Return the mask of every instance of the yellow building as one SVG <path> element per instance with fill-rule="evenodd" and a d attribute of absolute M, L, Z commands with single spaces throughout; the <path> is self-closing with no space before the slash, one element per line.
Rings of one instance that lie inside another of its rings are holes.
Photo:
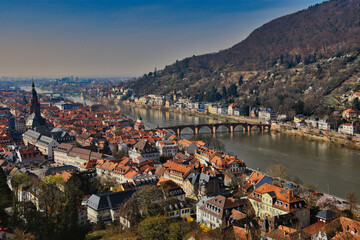
<path fill-rule="evenodd" d="M 310 222 L 310 211 L 306 206 L 304 200 L 298 197 L 294 196 L 293 192 L 289 190 L 266 183 L 255 189 L 250 195 L 249 199 L 255 211 L 255 214 L 262 219 L 270 218 L 275 216 L 287 214 L 293 212 L 299 220 L 302 227 L 308 226 Z"/>
<path fill-rule="evenodd" d="M 296 124 L 300 122 L 305 121 L 305 116 L 301 114 L 299 114 L 295 116 L 294 119 L 294 123 Z"/>

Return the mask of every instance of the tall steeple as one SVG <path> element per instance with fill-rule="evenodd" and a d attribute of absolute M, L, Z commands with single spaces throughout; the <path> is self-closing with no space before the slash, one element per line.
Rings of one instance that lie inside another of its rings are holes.
<path fill-rule="evenodd" d="M 34 81 L 32 81 L 32 93 L 30 109 L 30 114 L 35 113 L 36 116 L 41 116 L 40 109 L 40 104 L 38 100 L 37 91 L 36 93 Z"/>
<path fill-rule="evenodd" d="M 46 125 L 46 121 L 41 115 L 40 108 L 40 104 L 38 100 L 37 91 L 36 93 L 34 81 L 32 81 L 32 87 L 30 105 L 30 114 L 26 122 L 26 127 L 29 128 L 33 128 L 37 126 L 44 126 Z"/>

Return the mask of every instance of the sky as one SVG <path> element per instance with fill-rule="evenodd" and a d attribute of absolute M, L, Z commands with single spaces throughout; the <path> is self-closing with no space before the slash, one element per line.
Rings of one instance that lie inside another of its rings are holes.
<path fill-rule="evenodd" d="M 275 18 L 301 10 L 323 1 L 317 0 L 160 0 L 156 1 L 144 0 L 0 0 L 0 76 L 54 77 L 59 76 L 101 76 L 142 75 L 156 69 L 160 69 L 186 57 L 219 51 L 230 47 L 244 39 L 256 28 Z"/>

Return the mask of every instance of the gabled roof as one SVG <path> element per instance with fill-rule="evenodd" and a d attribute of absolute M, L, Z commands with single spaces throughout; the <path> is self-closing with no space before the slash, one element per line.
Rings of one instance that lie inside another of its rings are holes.
<path fill-rule="evenodd" d="M 201 210 L 206 212 L 218 218 L 223 218 L 224 214 L 228 214 L 229 217 L 231 213 L 230 211 L 234 208 L 242 206 L 246 204 L 247 204 L 247 199 L 239 199 L 227 198 L 221 195 L 219 195 L 207 201 L 206 202 L 201 208 Z"/>
<path fill-rule="evenodd" d="M 325 223 L 321 221 L 319 221 L 303 229 L 303 231 L 307 232 L 308 234 L 313 235 L 320 231 L 325 225 Z"/>
<path fill-rule="evenodd" d="M 87 201 L 86 205 L 91 208 L 97 211 L 108 209 L 114 209 L 112 210 L 119 208 L 121 204 L 129 198 L 131 197 L 131 195 L 137 190 L 126 190 L 128 191 L 114 192 L 106 192 L 97 194 L 93 194 Z"/>
<path fill-rule="evenodd" d="M 185 194 L 182 188 L 177 184 L 171 180 L 167 180 L 169 181 L 162 181 L 160 184 L 162 190 L 164 195 L 167 197 L 172 197 Z"/>
<path fill-rule="evenodd" d="M 254 192 L 257 193 L 261 194 L 265 194 L 267 193 L 276 197 L 278 201 L 279 200 L 288 203 L 295 202 L 303 200 L 293 195 L 293 194 L 294 193 L 289 190 L 266 183 L 261 186 L 255 189 Z"/>
<path fill-rule="evenodd" d="M 23 134 L 24 139 L 25 138 L 30 139 L 35 141 L 39 139 L 41 135 L 42 134 L 32 130 L 29 130 L 27 131 Z"/>

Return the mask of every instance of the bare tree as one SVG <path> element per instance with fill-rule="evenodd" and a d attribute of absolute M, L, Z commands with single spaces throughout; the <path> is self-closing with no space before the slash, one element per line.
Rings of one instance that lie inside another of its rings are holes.
<path fill-rule="evenodd" d="M 337 203 L 335 199 L 324 196 L 320 198 L 316 203 L 316 205 L 320 207 L 320 208 L 332 210 L 336 210 L 336 205 Z"/>
<path fill-rule="evenodd" d="M 314 192 L 318 191 L 318 187 L 314 184 L 306 184 L 302 187 L 305 189 L 309 191 Z"/>
<path fill-rule="evenodd" d="M 345 196 L 349 206 L 349 211 L 350 209 L 351 213 L 354 208 L 355 210 L 358 202 L 357 194 L 355 190 L 350 190 L 352 191 L 348 191 Z"/>
<path fill-rule="evenodd" d="M 288 179 L 290 176 L 289 170 L 283 165 L 281 164 L 275 164 L 270 166 L 269 166 L 266 171 L 269 175 L 275 178 L 277 178 Z"/>

